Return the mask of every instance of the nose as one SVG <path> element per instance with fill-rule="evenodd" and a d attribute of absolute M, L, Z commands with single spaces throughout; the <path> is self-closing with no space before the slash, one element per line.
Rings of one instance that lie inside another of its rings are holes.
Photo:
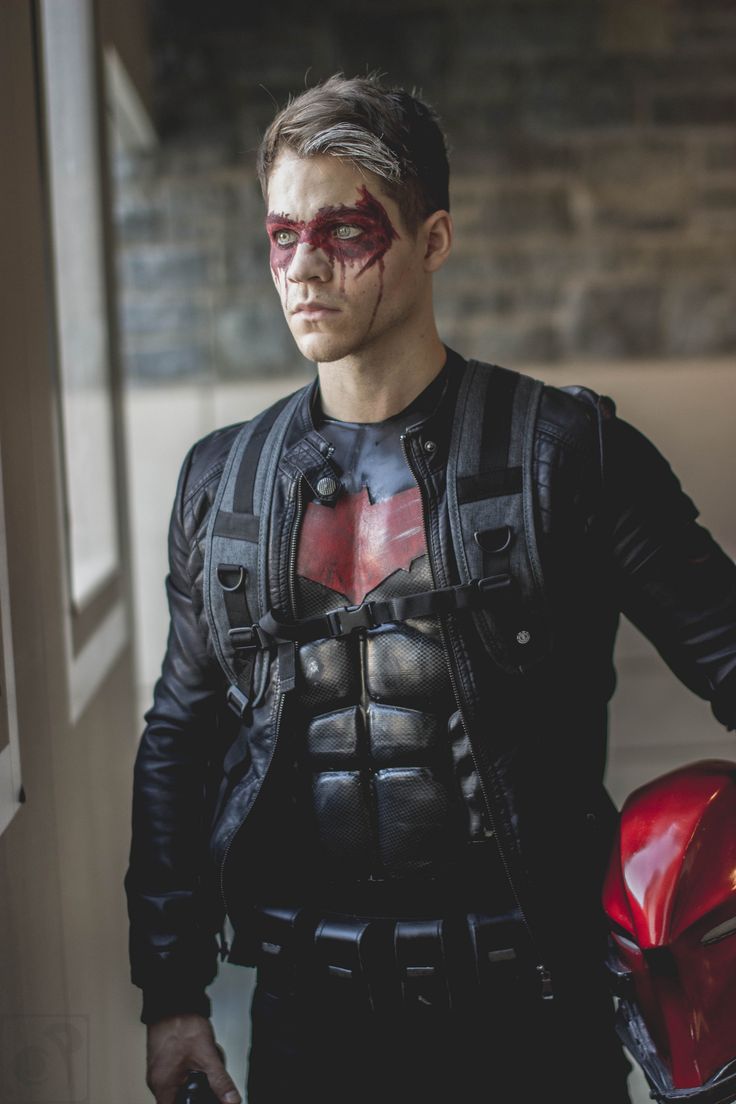
<path fill-rule="evenodd" d="M 302 241 L 297 246 L 287 272 L 288 279 L 293 282 L 304 282 L 315 279 L 325 282 L 331 278 L 332 272 L 332 267 L 324 251 L 320 248 L 312 245 L 307 241 Z"/>

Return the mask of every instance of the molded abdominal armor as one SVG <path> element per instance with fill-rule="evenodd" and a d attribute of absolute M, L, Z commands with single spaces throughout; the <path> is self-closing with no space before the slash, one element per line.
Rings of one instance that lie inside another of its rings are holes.
<path fill-rule="evenodd" d="M 483 836 L 475 791 L 477 782 L 462 725 L 451 722 L 455 707 L 438 621 L 424 619 L 301 646 L 299 653 L 299 698 L 304 719 L 303 784 L 312 813 L 321 857 L 332 874 L 361 878 L 397 877 L 439 871 L 450 865 L 463 843 Z M 426 555 L 420 557 L 407 572 L 401 568 L 370 593 L 376 598 L 428 589 L 431 585 Z M 345 603 L 337 594 L 300 578 L 303 607 L 314 613 Z"/>

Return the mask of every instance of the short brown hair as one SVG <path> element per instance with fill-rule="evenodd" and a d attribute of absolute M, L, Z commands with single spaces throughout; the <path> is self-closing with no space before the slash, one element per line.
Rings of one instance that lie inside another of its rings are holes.
<path fill-rule="evenodd" d="M 257 157 L 258 178 L 265 198 L 270 173 L 278 155 L 285 147 L 302 157 L 326 154 L 347 159 L 382 178 L 384 191 L 396 201 L 405 225 L 413 234 L 426 216 L 437 210 L 449 210 L 449 168 L 446 143 L 436 112 L 423 101 L 400 88 L 386 88 L 377 74 L 349 79 L 338 73 L 291 99 L 272 121 L 261 142 Z"/>

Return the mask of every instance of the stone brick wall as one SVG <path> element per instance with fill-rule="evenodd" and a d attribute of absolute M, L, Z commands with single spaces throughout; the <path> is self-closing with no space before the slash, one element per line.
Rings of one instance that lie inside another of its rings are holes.
<path fill-rule="evenodd" d="M 324 0 L 317 6 L 285 2 L 257 9 L 241 0 L 157 0 L 151 6 L 157 124 L 161 141 L 156 151 L 120 158 L 116 171 L 122 325 L 128 372 L 132 380 L 218 380 L 304 371 L 286 328 L 268 276 L 261 198 L 253 173 L 254 150 L 277 101 L 340 68 L 349 75 L 378 67 L 395 83 L 417 87 L 440 109 L 453 151 L 452 205 L 458 234 L 455 255 L 436 283 L 441 335 L 464 352 L 513 365 L 581 359 L 698 357 L 728 353 L 736 348 L 736 8 L 732 0 L 483 0 Z"/>

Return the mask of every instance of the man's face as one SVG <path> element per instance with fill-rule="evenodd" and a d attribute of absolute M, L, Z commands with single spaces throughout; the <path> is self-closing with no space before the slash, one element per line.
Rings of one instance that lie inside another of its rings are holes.
<path fill-rule="evenodd" d="M 426 302 L 429 278 L 423 263 L 425 244 L 421 232 L 413 237 L 403 225 L 396 202 L 382 193 L 378 176 L 328 154 L 303 159 L 286 150 L 278 156 L 269 179 L 266 226 L 270 242 L 271 271 L 291 333 L 304 357 L 325 364 L 362 352 L 414 317 Z"/>

